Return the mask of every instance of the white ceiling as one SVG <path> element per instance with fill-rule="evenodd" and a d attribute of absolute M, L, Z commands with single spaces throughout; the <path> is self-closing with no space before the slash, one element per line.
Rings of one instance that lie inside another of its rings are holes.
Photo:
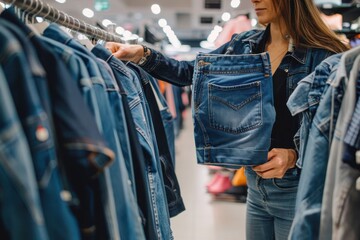
<path fill-rule="evenodd" d="M 94 4 L 95 0 L 67 0 L 65 4 L 61 4 L 53 0 L 43 0 L 43 1 L 72 16 L 85 21 L 90 24 L 95 25 L 97 21 L 100 23 L 105 17 L 120 26 L 122 26 L 131 30 L 140 28 L 145 24 L 149 24 L 157 27 L 157 20 L 164 17 L 177 35 L 179 39 L 197 39 L 206 38 L 213 28 L 215 24 L 221 21 L 221 16 L 224 11 L 230 12 L 233 16 L 246 13 L 251 11 L 251 0 L 242 0 L 240 6 L 236 9 L 231 8 L 230 4 L 231 0 L 222 0 L 222 9 L 204 9 L 204 0 L 109 0 L 110 6 L 108 10 L 96 12 L 94 17 L 90 19 L 83 16 L 81 12 L 83 8 L 89 8 L 94 10 Z M 157 15 L 152 14 L 150 8 L 155 2 L 161 6 L 161 13 Z M 213 17 L 213 24 L 200 24 L 200 17 Z"/>

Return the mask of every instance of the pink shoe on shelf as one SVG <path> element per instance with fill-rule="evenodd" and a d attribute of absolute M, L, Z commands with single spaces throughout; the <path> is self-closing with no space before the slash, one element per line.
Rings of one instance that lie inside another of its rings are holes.
<path fill-rule="evenodd" d="M 231 180 L 229 176 L 226 176 L 222 175 L 214 184 L 208 187 L 208 192 L 212 194 L 219 194 L 223 193 L 227 190 L 232 187 L 232 185 Z"/>
<path fill-rule="evenodd" d="M 222 174 L 218 172 L 216 172 L 211 180 L 206 184 L 206 188 L 208 188 L 212 185 L 222 177 Z"/>

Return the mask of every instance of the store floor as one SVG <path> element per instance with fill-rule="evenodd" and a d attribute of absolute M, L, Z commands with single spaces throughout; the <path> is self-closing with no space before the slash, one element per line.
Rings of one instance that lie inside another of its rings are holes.
<path fill-rule="evenodd" d="M 172 228 L 175 240 L 241 240 L 245 239 L 245 218 L 246 204 L 235 202 L 229 202 L 214 200 L 214 198 L 206 192 L 205 185 L 212 178 L 206 166 L 198 165 L 196 162 L 192 121 L 190 111 L 187 111 L 184 123 L 184 128 L 176 141 L 176 171 L 186 209 L 184 212 L 171 219 Z"/>

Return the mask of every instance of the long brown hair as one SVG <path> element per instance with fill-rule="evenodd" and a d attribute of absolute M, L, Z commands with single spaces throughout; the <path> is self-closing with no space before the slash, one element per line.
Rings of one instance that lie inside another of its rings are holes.
<path fill-rule="evenodd" d="M 342 52 L 348 50 L 348 47 L 344 45 L 336 35 L 323 21 L 320 16 L 320 12 L 315 5 L 312 0 L 273 0 L 274 8 L 277 9 L 284 19 L 288 33 L 292 38 L 295 46 L 326 49 L 336 53 Z"/>

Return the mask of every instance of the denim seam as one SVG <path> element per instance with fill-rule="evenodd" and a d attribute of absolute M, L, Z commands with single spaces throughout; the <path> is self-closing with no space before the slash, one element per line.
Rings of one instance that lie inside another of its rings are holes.
<path fill-rule="evenodd" d="M 199 104 L 200 106 L 198 99 L 193 99 L 196 101 L 194 105 L 194 116 L 198 123 L 202 131 L 204 139 L 205 146 L 209 146 L 208 144 L 209 142 L 209 138 L 206 129 L 204 125 L 200 119 L 200 117 L 198 113 L 199 109 Z M 202 75 L 202 78 L 201 76 L 198 78 L 197 85 L 198 83 L 197 87 L 199 88 L 199 84 L 200 86 L 200 87 L 199 91 L 196 91 L 197 89 L 194 89 L 194 90 L 198 96 L 197 97 L 201 96 L 201 94 L 203 90 L 203 86 L 202 82 L 205 81 L 202 79 L 206 77 L 206 75 Z M 201 72 L 199 72 L 200 76 L 201 74 Z M 209 102 L 208 103 L 209 105 Z"/>
<path fill-rule="evenodd" d="M 139 132 L 139 133 L 144 139 L 148 145 L 149 146 L 150 146 L 152 152 L 154 149 L 153 145 L 152 143 L 145 132 L 143 131 L 141 127 L 137 126 L 136 127 L 137 132 Z"/>
<path fill-rule="evenodd" d="M 152 66 L 149 70 L 151 72 L 153 72 L 159 65 L 161 61 L 161 58 L 159 54 L 153 54 L 156 56 L 150 56 L 149 62 L 151 62 L 153 63 Z M 154 62 L 153 64 L 154 61 L 152 60 L 155 60 L 155 64 Z M 152 58 L 154 57 L 155 59 Z"/>
<path fill-rule="evenodd" d="M 2 131 L 0 138 L 0 149 L 7 146 L 3 146 L 8 144 L 13 141 L 16 141 L 18 137 L 17 133 L 22 130 L 22 128 L 20 124 L 13 124 L 13 126 L 9 128 L 5 131 Z M 25 195 L 21 194 L 25 199 L 23 199 L 27 202 L 26 206 L 30 206 L 29 211 L 33 218 L 35 222 L 39 225 L 44 225 L 44 219 L 41 212 L 37 211 L 38 208 L 34 206 L 34 203 L 29 195 L 27 190 L 23 189 L 22 193 L 25 193 Z M 12 179 L 14 179 L 16 185 L 18 186 L 17 189 L 22 188 L 23 188 L 20 180 L 15 176 L 19 175 L 15 173 L 13 168 L 9 166 L 10 161 L 11 163 L 10 156 L 6 156 L 2 157 L 0 157 L 0 164 L 2 163 L 3 167 L 7 169 L 7 172 L 11 174 L 12 175 Z M 0 155 L 5 155 L 4 152 L 0 151 Z"/>
<path fill-rule="evenodd" d="M 246 69 L 242 69 L 232 70 L 225 71 L 209 70 L 206 69 L 202 70 L 204 73 L 205 74 L 226 74 L 230 75 L 235 74 L 247 73 L 258 72 L 263 72 L 264 70 L 264 68 L 250 68 L 252 69 L 247 68 Z"/>
<path fill-rule="evenodd" d="M 141 103 L 141 101 L 140 97 L 136 97 L 136 98 L 128 102 L 128 104 L 131 111 L 133 109 Z"/>
<path fill-rule="evenodd" d="M 121 65 L 117 63 L 112 59 L 110 57 L 109 61 L 110 60 L 109 64 L 114 68 L 119 71 L 127 77 L 130 78 L 130 74 L 124 69 L 120 66 Z"/>
<path fill-rule="evenodd" d="M 155 222 L 157 235 L 158 239 L 161 240 L 161 237 L 160 224 L 158 212 L 156 200 L 156 193 L 154 192 L 155 184 L 154 180 L 152 176 L 153 172 L 152 174 L 151 168 L 152 167 L 148 166 L 148 177 L 150 185 L 151 201 L 154 213 Z"/>

